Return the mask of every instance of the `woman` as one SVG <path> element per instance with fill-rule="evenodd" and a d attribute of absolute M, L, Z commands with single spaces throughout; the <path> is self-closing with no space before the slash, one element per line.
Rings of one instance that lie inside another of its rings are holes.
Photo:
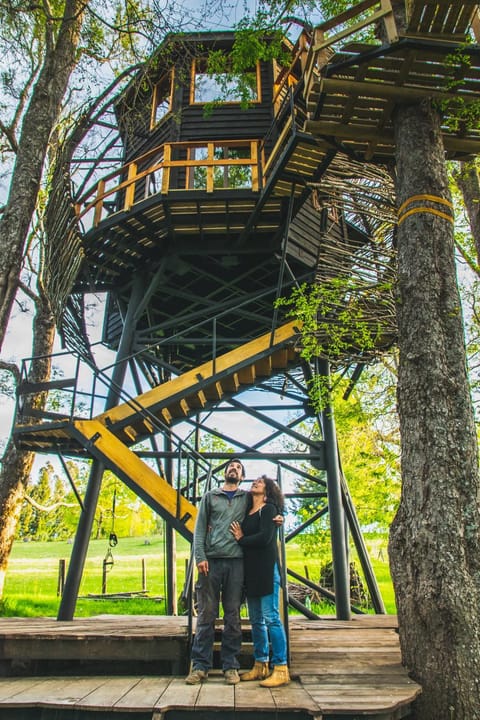
<path fill-rule="evenodd" d="M 237 522 L 231 523 L 231 532 L 243 549 L 244 555 L 245 580 L 247 600 L 252 631 L 255 664 L 250 671 L 240 676 L 242 681 L 261 679 L 260 685 L 264 687 L 277 687 L 290 682 L 287 660 L 287 645 L 285 631 L 279 613 L 279 599 L 280 577 L 277 553 L 277 526 L 272 521 L 274 517 L 283 510 L 283 494 L 275 481 L 264 475 L 251 484 L 252 505 L 241 525 Z M 271 641 L 273 672 L 269 675 L 269 637 Z"/>

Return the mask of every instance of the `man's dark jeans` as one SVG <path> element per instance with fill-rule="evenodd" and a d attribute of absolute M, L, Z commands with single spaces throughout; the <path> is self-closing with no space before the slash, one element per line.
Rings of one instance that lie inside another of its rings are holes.
<path fill-rule="evenodd" d="M 223 670 L 240 667 L 238 657 L 241 647 L 242 635 L 240 617 L 240 608 L 244 593 L 244 573 L 243 558 L 220 559 L 216 558 L 209 558 L 209 572 L 208 576 L 200 575 L 196 584 L 196 589 L 198 612 L 196 628 L 191 657 L 193 668 L 207 671 L 213 667 L 213 649 L 215 629 L 215 621 L 219 614 L 219 603 L 221 599 L 223 609 L 224 625 L 221 646 L 221 664 Z"/>

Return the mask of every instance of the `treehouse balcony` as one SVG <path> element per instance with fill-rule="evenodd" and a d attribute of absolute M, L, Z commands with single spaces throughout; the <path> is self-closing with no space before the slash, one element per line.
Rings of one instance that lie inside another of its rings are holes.
<path fill-rule="evenodd" d="M 366 162 L 387 163 L 395 157 L 395 145 L 392 116 L 397 105 L 428 99 L 433 100 L 441 113 L 443 140 L 447 158 L 462 160 L 477 155 L 480 149 L 480 126 L 478 120 L 478 101 L 480 86 L 480 20 L 478 3 L 443 0 L 406 0 L 405 15 L 394 11 L 390 0 L 364 0 L 338 15 L 314 27 L 309 33 L 309 42 L 304 65 L 304 98 L 308 116 L 303 129 L 356 159 Z"/>

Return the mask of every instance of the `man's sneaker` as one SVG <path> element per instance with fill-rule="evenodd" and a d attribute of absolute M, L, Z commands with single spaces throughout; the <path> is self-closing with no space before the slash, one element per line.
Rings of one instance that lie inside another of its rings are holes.
<path fill-rule="evenodd" d="M 233 685 L 234 685 L 240 682 L 240 677 L 237 670 L 233 668 L 232 669 L 228 669 L 224 671 L 225 678 L 226 684 Z"/>
<path fill-rule="evenodd" d="M 208 677 L 208 672 L 201 669 L 193 669 L 190 673 L 185 680 L 185 683 L 191 685 L 195 685 L 205 681 Z"/>

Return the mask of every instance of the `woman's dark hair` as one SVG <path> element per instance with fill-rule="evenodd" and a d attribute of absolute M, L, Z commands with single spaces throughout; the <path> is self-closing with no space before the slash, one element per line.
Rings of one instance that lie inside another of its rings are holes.
<path fill-rule="evenodd" d="M 273 503 L 277 508 L 279 513 L 282 513 L 284 509 L 284 497 L 282 492 L 277 482 L 273 479 L 263 474 L 261 477 L 265 484 L 265 494 L 267 501 Z"/>

